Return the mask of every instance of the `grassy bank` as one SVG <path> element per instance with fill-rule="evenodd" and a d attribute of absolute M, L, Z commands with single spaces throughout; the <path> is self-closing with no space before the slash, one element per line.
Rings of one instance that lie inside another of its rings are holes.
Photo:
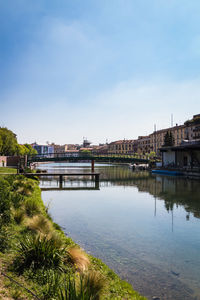
<path fill-rule="evenodd" d="M 17 173 L 17 169 L 5 167 L 0 167 L 0 173 L 5 173 L 16 174 Z"/>
<path fill-rule="evenodd" d="M 128 299 L 143 300 L 146 299 L 133 290 L 131 285 L 122 280 L 100 260 L 88 255 L 70 238 L 65 235 L 58 225 L 54 223 L 43 203 L 41 197 L 41 193 L 37 179 L 28 179 L 23 176 L 8 175 L 0 178 L 0 269 L 1 273 L 0 280 L 0 299 L 38 299 L 42 300 L 49 299 L 67 300 L 82 299 L 86 300 L 111 299 Z"/>

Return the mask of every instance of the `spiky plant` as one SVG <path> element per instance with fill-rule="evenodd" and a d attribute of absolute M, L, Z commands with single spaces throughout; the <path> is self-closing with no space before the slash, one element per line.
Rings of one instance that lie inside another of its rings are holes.
<path fill-rule="evenodd" d="M 51 269 L 44 272 L 38 276 L 38 280 L 42 285 L 42 297 L 40 297 L 42 300 L 57 299 L 57 296 L 59 292 L 59 289 L 62 283 L 63 279 L 63 277 L 61 273 L 59 272 L 54 272 L 56 271 Z"/>
<path fill-rule="evenodd" d="M 25 201 L 24 205 L 25 211 L 27 215 L 27 216 L 31 217 L 39 213 L 40 213 L 40 207 L 37 202 L 34 201 L 34 199 L 29 199 L 29 198 Z"/>
<path fill-rule="evenodd" d="M 88 272 L 81 275 L 80 278 L 81 290 L 83 290 L 85 295 L 90 295 L 90 298 L 88 299 L 99 300 L 100 298 L 100 297 L 105 289 L 106 287 L 106 281 L 102 274 L 99 272 L 92 270 L 94 271 L 88 271 Z"/>
<path fill-rule="evenodd" d="M 52 232 L 51 230 L 51 234 L 50 232 L 47 237 L 53 241 L 51 242 L 55 244 L 53 245 L 57 248 L 66 248 L 65 245 L 65 243 L 60 233 L 59 233 L 54 230 Z"/>
<path fill-rule="evenodd" d="M 21 209 L 19 208 L 15 210 L 14 211 L 13 216 L 15 221 L 17 224 L 21 224 L 23 221 L 25 217 L 24 212 L 24 211 L 21 207 Z"/>
<path fill-rule="evenodd" d="M 45 236 L 26 234 L 19 242 L 16 248 L 17 254 L 14 263 L 16 269 L 21 273 L 26 269 L 31 269 L 36 270 L 42 268 L 45 270 L 50 269 L 54 269 L 58 271 L 63 271 L 63 261 L 65 252 L 65 248 L 59 248 L 55 246 L 54 240 Z"/>
<path fill-rule="evenodd" d="M 35 185 L 35 184 L 32 180 L 25 178 L 21 179 L 16 179 L 13 183 L 13 185 L 15 192 L 25 196 L 30 196 L 32 193 L 34 189 Z"/>
<path fill-rule="evenodd" d="M 74 265 L 77 270 L 81 272 L 83 272 L 87 270 L 90 263 L 89 259 L 85 252 L 81 249 L 76 246 L 74 246 L 72 247 L 67 249 L 67 261 L 73 265 Z"/>
<path fill-rule="evenodd" d="M 99 300 L 106 286 L 105 280 L 103 276 L 98 272 L 94 271 L 90 271 L 90 272 L 81 275 L 77 278 L 75 278 L 75 276 L 70 277 L 69 275 L 67 278 L 64 287 L 61 288 L 58 296 L 58 300 Z"/>
<path fill-rule="evenodd" d="M 46 234 L 46 235 L 52 232 L 52 226 L 50 222 L 45 216 L 41 215 L 37 215 L 32 218 L 27 220 L 27 227 L 31 230 L 36 233 Z"/>

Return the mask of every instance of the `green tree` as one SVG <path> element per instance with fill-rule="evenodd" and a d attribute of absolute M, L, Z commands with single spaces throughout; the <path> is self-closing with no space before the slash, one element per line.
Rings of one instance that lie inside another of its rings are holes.
<path fill-rule="evenodd" d="M 26 154 L 26 147 L 23 145 L 17 144 L 16 149 L 16 154 L 22 156 Z"/>
<path fill-rule="evenodd" d="M 149 153 L 149 159 L 153 159 L 156 158 L 156 153 L 153 151 Z"/>
<path fill-rule="evenodd" d="M 10 130 L 9 130 L 5 127 L 0 127 L 0 155 L 6 155 L 4 156 L 14 155 L 16 152 L 16 148 L 18 143 L 17 142 L 16 134 L 15 134 Z"/>
<path fill-rule="evenodd" d="M 170 130 L 169 138 L 171 146 L 174 146 L 175 142 L 174 136 L 173 135 L 171 131 Z"/>
<path fill-rule="evenodd" d="M 38 152 L 34 149 L 33 149 L 31 145 L 27 144 L 22 145 L 18 144 L 16 136 L 13 132 L 5 127 L 0 127 L 0 155 L 6 155 L 4 156 L 15 155 L 22 155 L 20 156 L 27 155 L 36 155 L 37 153 Z"/>
<path fill-rule="evenodd" d="M 91 151 L 86 149 L 84 149 L 80 151 L 81 153 L 82 154 L 86 156 L 90 156 L 91 155 Z"/>
<path fill-rule="evenodd" d="M 173 146 L 175 142 L 174 139 L 172 132 L 170 130 L 169 132 L 167 131 L 166 135 L 165 133 L 164 142 L 164 146 Z"/>
<path fill-rule="evenodd" d="M 30 155 L 36 155 L 37 154 L 37 150 L 33 148 L 32 147 L 31 145 L 26 143 L 27 144 L 22 145 L 25 147 L 25 154 Z"/>

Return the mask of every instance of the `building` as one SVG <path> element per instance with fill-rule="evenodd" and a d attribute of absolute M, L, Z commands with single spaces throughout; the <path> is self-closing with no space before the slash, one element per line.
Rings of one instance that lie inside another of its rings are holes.
<path fill-rule="evenodd" d="M 95 155 L 95 153 L 100 154 L 107 154 L 108 152 L 108 144 L 103 144 L 105 145 L 94 146 L 92 151 Z"/>
<path fill-rule="evenodd" d="M 176 168 L 190 170 L 195 170 L 199 172 L 200 170 L 200 140 L 195 140 L 191 141 L 183 141 L 180 146 L 163 147 L 160 149 L 162 156 L 162 166 L 168 168 Z"/>
<path fill-rule="evenodd" d="M 192 119 L 187 121 L 184 123 L 185 127 L 185 136 L 187 140 L 200 139 L 200 114 L 196 115 L 194 115 Z"/>
<path fill-rule="evenodd" d="M 49 155 L 54 153 L 54 147 L 53 143 L 52 145 L 39 145 L 36 143 L 31 144 L 32 147 L 36 150 L 37 150 L 38 155 Z"/>
<path fill-rule="evenodd" d="M 52 144 L 52 145 L 54 148 L 54 153 L 56 154 L 61 153 L 65 153 L 68 149 L 67 145 L 60 145 Z"/>
<path fill-rule="evenodd" d="M 75 144 L 67 144 L 64 146 L 67 146 L 67 149 L 68 151 L 73 150 L 77 150 L 77 149 L 79 145 Z"/>
<path fill-rule="evenodd" d="M 137 152 L 137 140 L 127 140 L 123 139 L 125 140 L 121 140 L 113 142 L 112 141 L 109 145 L 108 143 L 108 153 L 119 154 L 132 154 Z"/>
<path fill-rule="evenodd" d="M 69 156 L 70 157 L 74 156 L 72 157 L 78 157 L 79 155 L 79 150 L 67 150 L 66 152 L 65 150 L 65 155 L 63 156 L 68 157 Z"/>
<path fill-rule="evenodd" d="M 82 148 L 90 148 L 91 142 L 86 139 L 83 139 L 83 143 Z"/>
<path fill-rule="evenodd" d="M 149 135 L 150 139 L 150 145 L 149 150 L 155 152 L 158 156 L 160 155 L 160 151 L 159 150 L 164 144 L 165 134 L 166 136 L 167 132 L 171 132 L 173 136 L 174 140 L 174 146 L 177 146 L 181 144 L 181 143 L 185 138 L 185 125 L 179 125 L 181 126 L 176 125 L 176 126 L 160 130 L 156 131 Z"/>
<path fill-rule="evenodd" d="M 151 134 L 150 135 L 150 147 L 151 151 L 154 151 L 157 155 L 161 155 L 159 150 L 164 144 L 164 138 L 167 132 L 171 132 L 174 138 L 174 146 L 179 146 L 185 140 L 186 140 L 190 141 L 200 139 L 200 114 L 196 114 L 198 115 L 194 115 L 192 119 L 187 121 L 182 125 L 178 125 L 168 128 L 156 131 L 155 131 Z"/>
<path fill-rule="evenodd" d="M 150 136 L 139 136 L 137 142 L 137 153 L 140 155 L 146 155 L 144 154 L 149 153 L 151 152 L 150 143 Z"/>

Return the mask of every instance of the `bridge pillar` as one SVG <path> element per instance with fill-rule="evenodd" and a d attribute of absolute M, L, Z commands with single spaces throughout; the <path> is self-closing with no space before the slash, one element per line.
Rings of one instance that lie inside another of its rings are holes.
<path fill-rule="evenodd" d="M 95 189 L 99 189 L 99 174 L 95 174 Z M 93 176 L 92 175 L 92 177 L 93 177 Z"/>
<path fill-rule="evenodd" d="M 61 175 L 59 175 L 59 188 L 62 189 L 63 185 L 63 176 Z"/>
<path fill-rule="evenodd" d="M 95 182 L 99 182 L 99 174 L 95 174 Z"/>
<path fill-rule="evenodd" d="M 91 171 L 94 172 L 94 160 L 91 160 Z"/>
<path fill-rule="evenodd" d="M 95 181 L 95 189 L 99 189 L 99 181 Z"/>

